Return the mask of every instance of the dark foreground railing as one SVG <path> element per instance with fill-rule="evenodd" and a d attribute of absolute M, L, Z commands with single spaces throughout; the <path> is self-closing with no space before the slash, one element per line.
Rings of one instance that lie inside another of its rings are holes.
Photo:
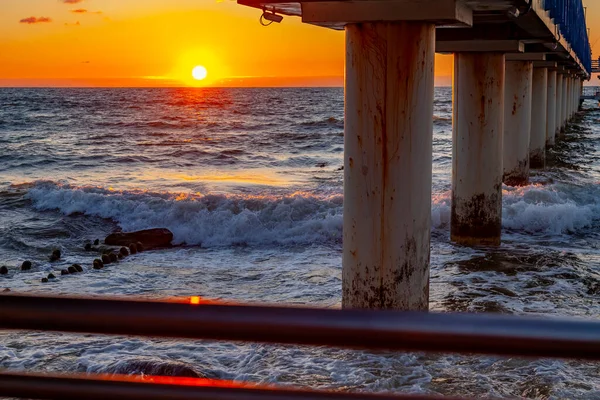
<path fill-rule="evenodd" d="M 256 342 L 285 344 L 318 345 L 357 349 L 491 354 L 511 356 L 527 356 L 600 360 L 600 323 L 572 320 L 537 319 L 512 316 L 479 314 L 455 314 L 295 308 L 173 302 L 146 302 L 107 299 L 35 297 L 3 294 L 0 298 L 0 329 L 43 330 L 71 332 Z M 321 392 L 289 391 L 272 389 L 190 384 L 190 380 L 173 383 L 161 383 L 136 380 L 97 379 L 93 375 L 78 378 L 0 374 L 0 396 L 16 396 L 32 398 L 53 398 L 192 399 L 359 399 L 423 398 L 423 397 L 356 395 Z M 89 391 L 104 395 L 90 398 Z"/>
<path fill-rule="evenodd" d="M 306 390 L 278 389 L 263 387 L 225 384 L 219 381 L 187 378 L 182 379 L 157 377 L 143 378 L 121 377 L 71 376 L 66 377 L 34 374 L 23 375 L 0 373 L 0 396 L 6 396 L 35 398 L 85 400 L 207 400 L 314 400 L 452 400 L 452 398 L 433 396 L 405 395 L 401 396 L 368 394 L 357 394 Z"/>

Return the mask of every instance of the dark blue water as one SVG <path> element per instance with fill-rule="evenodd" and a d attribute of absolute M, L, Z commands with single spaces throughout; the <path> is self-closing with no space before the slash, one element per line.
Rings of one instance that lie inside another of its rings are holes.
<path fill-rule="evenodd" d="M 216 299 L 339 307 L 341 297 L 343 89 L 0 89 L 0 264 L 10 266 L 9 276 L 0 276 L 0 290 L 62 294 L 109 295 L 161 298 L 196 295 Z M 503 189 L 503 245 L 496 249 L 467 249 L 449 243 L 451 155 L 451 89 L 439 88 L 434 104 L 431 310 L 439 311 L 493 312 L 598 319 L 600 311 L 600 111 L 590 109 L 580 114 L 561 142 L 550 152 L 547 169 L 534 172 L 530 186 Z M 326 388 L 539 398 L 600 398 L 599 365 L 580 362 L 408 354 L 376 354 L 338 350 L 94 336 L 4 332 L 0 337 L 0 368 L 62 371 L 138 373 L 141 365 L 182 365 L 210 377 Z M 131 230 L 164 226 L 174 231 L 177 249 L 140 253 L 99 272 L 90 268 L 95 255 L 83 249 L 84 240 L 100 238 L 117 229 Z M 82 264 L 86 272 L 43 284 L 40 278 L 75 262 Z M 49 263 L 48 254 L 57 247 L 65 254 L 61 262 Z M 17 267 L 26 259 L 34 262 L 33 271 L 21 272 Z"/>

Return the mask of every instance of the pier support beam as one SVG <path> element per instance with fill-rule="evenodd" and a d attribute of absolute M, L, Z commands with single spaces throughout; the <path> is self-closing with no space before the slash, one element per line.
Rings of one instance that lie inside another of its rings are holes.
<path fill-rule="evenodd" d="M 568 75 L 564 75 L 562 82 L 562 90 L 561 113 L 561 131 L 565 133 L 567 122 L 567 106 L 569 97 L 568 86 Z"/>
<path fill-rule="evenodd" d="M 580 106 L 581 88 L 581 80 L 578 76 L 575 80 L 574 91 L 574 100 L 573 115 L 575 115 L 580 109 L 579 104 Z"/>
<path fill-rule="evenodd" d="M 409 22 L 374 22 L 346 25 L 344 208 L 343 243 L 343 291 L 342 304 L 344 308 L 428 310 L 431 203 L 435 28 L 433 23 Z"/>
<path fill-rule="evenodd" d="M 483 53 L 456 53 L 454 57 L 453 112 L 453 156 L 451 225 L 451 239 L 459 244 L 472 245 L 499 245 L 501 234 L 503 156 L 505 57 L 503 53 Z"/>
<path fill-rule="evenodd" d="M 557 72 L 556 97 L 557 95 L 555 119 L 556 118 L 556 136 L 560 138 L 562 133 L 563 120 L 562 117 L 563 90 L 563 75 Z"/>
<path fill-rule="evenodd" d="M 546 146 L 550 147 L 554 146 L 555 142 L 556 128 L 556 119 L 557 89 L 557 77 L 556 70 L 548 70 L 547 93 L 547 114 L 546 112 L 547 119 L 546 142 Z"/>
<path fill-rule="evenodd" d="M 548 78 L 547 79 L 548 72 L 547 68 L 533 68 L 532 93 L 531 132 L 529 147 L 530 168 L 545 168 L 545 154 L 547 123 L 547 106 L 548 96 L 547 92 Z"/>
<path fill-rule="evenodd" d="M 583 100 L 581 100 L 581 96 L 583 96 L 583 79 L 581 78 L 580 77 L 578 82 L 579 84 L 579 89 L 577 92 L 577 111 L 581 111 L 583 103 Z"/>
<path fill-rule="evenodd" d="M 504 119 L 503 142 L 503 182 L 508 185 L 515 186 L 527 185 L 529 177 L 529 163 L 530 153 L 529 149 L 530 139 L 532 104 L 532 81 L 533 63 L 529 61 L 505 61 Z"/>
<path fill-rule="evenodd" d="M 576 79 L 574 76 L 571 80 L 571 91 L 570 89 L 571 97 L 570 116 L 572 120 L 574 116 L 576 111 L 576 103 L 575 99 L 576 87 Z"/>
<path fill-rule="evenodd" d="M 571 114 L 573 95 L 572 86 L 573 88 L 572 81 L 572 77 L 567 75 L 566 80 L 566 89 L 568 94 L 567 98 L 566 111 L 565 117 L 566 123 L 569 123 L 571 119 L 572 114 Z"/>

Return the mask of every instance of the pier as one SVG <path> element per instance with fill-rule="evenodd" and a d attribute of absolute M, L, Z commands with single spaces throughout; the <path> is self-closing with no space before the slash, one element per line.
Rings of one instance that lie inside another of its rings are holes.
<path fill-rule="evenodd" d="M 589 80 L 592 72 L 592 59 L 582 0 L 310 0 L 295 2 L 276 0 L 238 0 L 239 4 L 259 9 L 267 19 L 280 21 L 282 16 L 298 16 L 305 23 L 346 32 L 345 98 L 343 308 L 426 310 L 429 296 L 429 273 L 431 185 L 433 74 L 435 52 L 454 54 L 453 97 L 453 157 L 451 227 L 451 240 L 457 244 L 471 246 L 496 246 L 501 243 L 502 185 L 527 185 L 531 168 L 544 168 L 547 149 L 562 138 L 567 125 L 578 109 L 583 81 Z"/>
<path fill-rule="evenodd" d="M 566 361 L 561 366 L 600 360 L 600 321 L 502 315 L 502 309 L 485 307 L 486 313 L 429 312 L 434 76 L 435 53 L 454 54 L 453 103 L 451 239 L 455 244 L 489 249 L 502 244 L 502 187 L 528 185 L 532 170 L 545 168 L 547 150 L 561 141 L 583 98 L 600 101 L 600 91 L 593 96 L 582 96 L 583 83 L 600 70 L 600 62 L 592 59 L 582 0 L 236 0 L 241 5 L 255 8 L 262 21 L 285 23 L 289 16 L 323 28 L 346 31 L 342 309 L 250 304 L 204 299 L 196 295 L 157 300 L 142 288 L 143 298 L 111 298 L 99 296 L 64 296 L 64 287 L 56 286 L 56 294 L 27 295 L 8 288 L 0 293 L 0 329 L 34 334 L 39 343 L 27 357 L 45 360 L 63 356 L 58 371 L 49 361 L 33 372 L 29 363 L 0 368 L 0 397 L 52 399 L 238 400 L 436 400 L 465 398 L 437 396 L 435 387 L 426 393 L 388 393 L 392 388 L 363 386 L 354 388 L 347 384 L 323 387 L 298 348 L 293 347 L 294 355 L 311 374 L 302 384 L 307 388 L 290 387 L 278 371 L 273 380 L 238 369 L 228 360 L 200 377 L 147 375 L 95 374 L 89 360 L 115 348 L 123 359 L 138 354 L 148 357 L 148 345 L 134 343 L 140 352 L 119 349 L 123 336 L 162 341 L 158 357 L 177 361 L 181 355 L 199 352 L 205 341 L 231 342 L 225 352 L 237 352 L 239 343 L 265 345 L 250 352 L 243 365 L 264 358 L 273 369 L 283 358 L 271 346 L 315 346 L 317 351 L 337 349 L 386 353 L 395 363 L 362 361 L 359 357 L 337 357 L 331 369 L 317 358 L 316 368 L 337 376 L 340 363 L 365 364 L 369 379 L 376 368 L 403 378 L 397 363 L 406 363 L 396 352 L 418 352 L 406 368 L 425 368 L 432 358 L 442 358 L 444 373 L 433 371 L 431 378 L 451 381 L 454 395 L 463 383 L 456 375 L 488 388 L 490 379 L 505 380 L 496 358 L 476 363 L 471 376 L 465 367 L 464 359 L 484 355 L 510 358 L 510 372 L 518 377 L 517 387 L 538 389 L 546 384 L 537 373 L 555 379 L 548 365 L 532 365 L 535 375 L 521 358 L 552 358 Z M 73 346 L 77 335 L 113 335 L 104 347 L 87 345 L 83 352 Z M 573 271 L 557 271 L 556 282 L 563 282 L 584 269 L 576 262 Z M 7 348 L 5 361 L 22 348 L 18 336 Z M 523 294 L 495 285 L 490 291 L 517 298 Z M 184 349 L 167 348 L 169 340 L 190 341 Z M 65 334 L 59 341 L 41 341 L 46 332 Z M 592 302 L 600 289 L 595 280 L 587 289 Z M 138 274 L 166 285 L 164 275 L 134 273 Z M 536 296 L 549 277 L 521 297 Z M 576 315 L 591 315 L 588 297 Z M 274 282 L 284 291 L 295 275 Z M 269 291 L 272 286 L 255 281 L 259 290 Z M 572 387 L 573 375 L 558 370 Z M 547 396 L 542 392 L 523 392 L 522 396 Z M 57 346 L 55 353 L 43 353 L 48 346 Z M 543 314 L 545 307 L 523 312 Z M 527 264 L 538 269 L 539 257 Z M 419 379 L 411 370 L 409 384 Z M 458 374 L 446 365 L 459 365 Z M 185 274 L 191 282 L 200 275 Z M 449 359 L 439 353 L 462 356 Z M 82 357 L 83 363 L 69 363 Z"/>

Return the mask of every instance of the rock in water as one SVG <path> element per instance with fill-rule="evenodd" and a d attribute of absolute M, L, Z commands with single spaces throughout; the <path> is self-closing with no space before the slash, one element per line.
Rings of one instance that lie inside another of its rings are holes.
<path fill-rule="evenodd" d="M 129 250 L 131 254 L 136 254 L 137 252 L 137 248 L 135 244 L 133 243 L 132 243 L 128 245 L 129 249 Z"/>
<path fill-rule="evenodd" d="M 104 266 L 102 260 L 98 259 L 95 259 L 93 262 L 93 269 L 102 269 Z"/>
<path fill-rule="evenodd" d="M 81 265 L 77 264 L 73 264 L 72 267 L 78 272 L 83 272 L 83 269 Z"/>
<path fill-rule="evenodd" d="M 93 243 L 95 245 L 99 245 L 99 239 L 95 239 Z"/>
<path fill-rule="evenodd" d="M 68 270 L 69 274 L 73 274 L 79 272 L 74 268 L 76 267 L 70 266 L 69 265 Z"/>
<path fill-rule="evenodd" d="M 101 259 L 103 264 L 110 264 L 111 262 L 110 257 L 106 254 L 102 254 Z"/>
<path fill-rule="evenodd" d="M 62 269 L 61 271 L 61 275 L 68 275 L 69 273 L 70 272 L 66 269 Z"/>
<path fill-rule="evenodd" d="M 4 275 L 8 274 L 8 268 L 6 266 L 2 266 L 1 268 L 0 266 L 0 275 Z"/>
<path fill-rule="evenodd" d="M 111 263 L 117 262 L 118 261 L 118 257 L 117 256 L 115 253 L 109 253 L 108 255 L 110 259 Z"/>
<path fill-rule="evenodd" d="M 61 257 L 61 251 L 58 249 L 54 249 L 50 257 L 50 261 L 53 262 L 59 260 Z"/>
<path fill-rule="evenodd" d="M 90 251 L 92 248 L 92 244 L 90 243 L 86 243 L 84 247 L 86 251 Z"/>
<path fill-rule="evenodd" d="M 25 261 L 22 263 L 21 270 L 23 271 L 30 270 L 32 267 L 32 263 L 29 261 Z"/>
<path fill-rule="evenodd" d="M 124 257 L 129 255 L 129 249 L 128 251 L 127 247 L 121 247 L 119 251 L 120 255 L 122 255 Z"/>
<path fill-rule="evenodd" d="M 150 229 L 132 232 L 119 232 L 108 235 L 105 239 L 105 244 L 112 245 L 127 246 L 128 244 L 140 242 L 143 246 L 144 249 L 149 249 L 170 247 L 173 239 L 173 233 L 169 230 L 165 228 L 156 228 L 154 229 Z"/>
<path fill-rule="evenodd" d="M 53 273 L 49 273 L 47 278 L 50 279 L 54 279 L 56 278 L 54 274 Z"/>
<path fill-rule="evenodd" d="M 41 279 L 42 284 L 43 283 L 47 283 L 48 282 L 48 278 L 45 278 L 45 277 Z"/>
<path fill-rule="evenodd" d="M 136 242 L 135 245 L 138 252 L 142 252 L 144 249 L 144 247 L 142 243 L 140 242 Z"/>

